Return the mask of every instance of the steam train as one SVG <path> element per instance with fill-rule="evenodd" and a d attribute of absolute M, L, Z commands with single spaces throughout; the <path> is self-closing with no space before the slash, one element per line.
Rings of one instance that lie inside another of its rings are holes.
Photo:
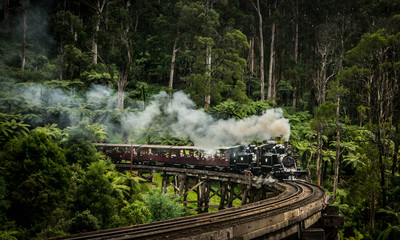
<path fill-rule="evenodd" d="M 131 164 L 141 164 L 193 168 L 217 170 L 240 173 L 250 172 L 254 175 L 271 175 L 277 179 L 292 179 L 306 174 L 306 172 L 297 167 L 297 161 L 292 149 L 286 141 L 284 145 L 278 144 L 274 141 L 267 141 L 266 143 L 258 146 L 252 145 L 242 145 L 227 147 L 221 147 L 214 149 L 208 149 L 191 146 L 142 145 L 132 144 L 113 144 L 95 143 L 96 148 L 101 151 L 115 163 L 119 163 L 123 161 L 133 162 Z"/>

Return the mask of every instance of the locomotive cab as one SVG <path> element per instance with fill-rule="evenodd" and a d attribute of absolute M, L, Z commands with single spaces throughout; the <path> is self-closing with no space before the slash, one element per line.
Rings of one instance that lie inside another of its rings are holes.
<path fill-rule="evenodd" d="M 240 146 L 236 148 L 230 161 L 231 163 L 231 168 L 236 169 L 240 172 L 245 171 L 243 170 L 249 169 L 252 163 L 253 157 L 252 153 L 251 153 L 249 148 L 243 145 Z"/>
<path fill-rule="evenodd" d="M 275 146 L 276 146 L 276 142 L 274 141 L 268 141 L 266 144 L 259 146 L 259 168 L 260 166 L 262 172 L 268 172 L 272 171 L 272 170 L 276 164 L 279 164 L 278 157 Z"/>

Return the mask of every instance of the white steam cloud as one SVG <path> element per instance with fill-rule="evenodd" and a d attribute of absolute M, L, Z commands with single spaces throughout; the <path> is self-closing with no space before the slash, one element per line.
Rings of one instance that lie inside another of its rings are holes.
<path fill-rule="evenodd" d="M 126 137 L 133 132 L 136 137 L 150 126 L 158 124 L 162 126 L 159 135 L 167 133 L 176 137 L 187 138 L 191 139 L 196 146 L 209 148 L 239 144 L 247 144 L 254 140 L 266 140 L 277 137 L 281 137 L 285 140 L 289 140 L 290 132 L 289 120 L 283 117 L 283 112 L 281 108 L 267 110 L 260 116 L 253 116 L 242 120 L 230 119 L 216 119 L 201 109 L 196 109 L 195 103 L 182 90 L 173 94 L 170 100 L 166 92 L 161 92 L 153 97 L 150 103 L 146 106 L 142 103 L 136 103 L 136 109 L 139 105 L 140 110 L 127 110 L 120 112 L 116 110 L 117 95 L 115 91 L 105 86 L 99 85 L 94 85 L 86 92 L 81 94 L 71 89 L 67 91 L 36 84 L 28 85 L 24 84 L 19 86 L 19 92 L 26 102 L 32 106 L 39 106 L 68 109 L 61 118 L 68 118 L 69 125 L 74 125 L 83 119 L 92 122 L 100 122 L 108 127 L 109 132 L 124 132 Z M 120 116 L 118 121 L 111 119 L 116 111 Z M 94 108 L 103 115 L 100 117 L 92 114 Z"/>
<path fill-rule="evenodd" d="M 168 104 L 168 94 L 162 91 L 154 97 L 150 105 L 145 108 L 144 111 L 126 115 L 124 121 L 127 128 L 139 131 L 151 124 L 155 117 L 162 114 L 166 115 L 164 120 L 168 129 L 172 131 L 174 136 L 179 137 L 188 137 L 193 141 L 196 146 L 207 147 L 226 146 L 239 143 L 246 144 L 254 140 L 267 140 L 276 137 L 281 137 L 288 141 L 290 134 L 290 127 L 288 119 L 284 118 L 282 108 L 266 110 L 262 116 L 254 116 L 240 120 L 231 119 L 225 120 L 219 120 L 215 119 L 201 109 L 196 109 L 193 101 L 183 91 L 175 92 Z"/>

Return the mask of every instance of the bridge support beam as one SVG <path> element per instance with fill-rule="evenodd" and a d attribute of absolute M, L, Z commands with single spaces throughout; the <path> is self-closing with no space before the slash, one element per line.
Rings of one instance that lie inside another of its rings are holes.
<path fill-rule="evenodd" d="M 162 179 L 162 191 L 167 193 L 170 186 L 173 187 L 175 195 L 179 196 L 186 206 L 190 208 L 190 211 L 197 211 L 198 213 L 209 212 L 211 208 L 220 210 L 257 201 L 277 195 L 273 192 L 268 190 L 268 188 L 257 188 L 253 186 L 251 181 L 246 181 L 239 184 L 230 178 L 212 179 L 206 175 L 190 175 L 179 173 L 174 173 L 163 171 L 161 175 Z M 212 205 L 209 203 L 215 203 L 217 195 L 219 198 L 219 205 Z M 189 194 L 191 194 L 191 199 L 197 199 L 195 200 L 188 201 Z"/>
<path fill-rule="evenodd" d="M 338 206 L 327 206 L 322 212 L 321 216 L 318 221 L 307 229 L 302 229 L 301 234 L 301 240 L 321 240 L 330 239 L 334 240 L 339 239 L 339 233 L 338 228 L 344 225 L 344 219 L 343 215 L 340 215 Z"/>
<path fill-rule="evenodd" d="M 207 239 L 252 239 L 256 238 L 261 239 L 337 239 L 338 229 L 343 223 L 343 217 L 339 215 L 339 208 L 326 206 L 329 201 L 325 192 L 320 188 L 314 185 L 305 183 L 281 183 L 275 184 L 270 182 L 268 177 L 249 176 L 242 174 L 236 174 L 195 169 L 187 169 L 153 166 L 136 165 L 135 168 L 143 173 L 149 173 L 153 171 L 161 173 L 164 192 L 170 190 L 171 185 L 176 195 L 180 197 L 192 211 L 207 212 L 211 209 L 224 209 L 231 206 L 250 203 L 275 196 L 281 193 L 285 196 L 290 188 L 295 193 L 294 188 L 290 185 L 308 185 L 303 191 L 307 200 L 300 204 L 302 197 L 291 203 L 286 205 L 286 210 L 275 209 L 267 210 L 275 213 L 262 215 L 242 221 L 237 220 L 236 224 L 227 223 L 209 231 L 200 227 L 196 228 L 197 234 L 192 231 L 187 234 L 196 234 L 196 237 Z M 276 202 L 277 197 L 259 204 L 269 203 L 271 205 Z M 188 194 L 195 201 L 189 201 Z M 212 198 L 219 196 L 218 201 Z M 250 209 L 255 205 L 249 205 Z"/>

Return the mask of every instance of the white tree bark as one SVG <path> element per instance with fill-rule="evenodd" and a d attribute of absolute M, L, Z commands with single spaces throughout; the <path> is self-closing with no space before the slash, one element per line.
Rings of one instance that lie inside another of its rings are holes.
<path fill-rule="evenodd" d="M 271 42 L 270 49 L 271 47 L 270 56 L 269 70 L 268 79 L 268 86 L 267 99 L 272 99 L 273 101 L 273 84 L 274 86 L 273 79 L 273 68 L 275 60 L 275 52 L 274 48 L 275 36 L 275 28 L 276 24 L 275 21 L 272 25 L 271 36 Z"/>
<path fill-rule="evenodd" d="M 177 40 L 179 38 L 176 38 L 174 42 L 172 54 L 170 70 L 169 87 L 169 96 L 171 99 L 172 89 L 173 89 L 174 75 L 175 65 L 176 55 L 179 49 L 176 48 Z"/>
<path fill-rule="evenodd" d="M 295 26 L 295 30 L 294 49 L 294 60 L 297 65 L 298 59 L 298 48 L 299 36 L 299 32 L 298 13 L 298 8 L 299 10 L 298 0 L 296 0 L 296 15 Z M 295 82 L 293 87 L 292 104 L 293 108 L 297 107 L 297 83 Z"/>
<path fill-rule="evenodd" d="M 211 102 L 211 79 L 212 57 L 212 53 L 211 55 L 212 50 L 211 45 L 207 45 L 206 54 L 206 65 L 207 73 L 206 71 L 207 80 L 206 87 L 205 106 L 203 107 L 207 108 L 210 106 Z"/>
<path fill-rule="evenodd" d="M 22 1 L 23 11 L 23 34 L 22 38 L 21 55 L 21 71 L 23 71 L 25 70 L 26 58 L 26 41 L 27 23 L 27 1 Z"/>
<path fill-rule="evenodd" d="M 258 15 L 259 19 L 259 28 L 260 48 L 260 76 L 261 96 L 261 100 L 264 101 L 265 99 L 265 89 L 264 91 L 265 85 L 265 81 L 264 62 L 264 52 L 263 33 L 263 24 L 260 6 L 259 0 L 256 1 L 256 3 L 253 2 L 253 0 L 252 1 L 252 3 Z"/>
<path fill-rule="evenodd" d="M 274 75 L 273 77 L 274 72 L 275 58 L 275 36 L 276 24 L 275 20 L 273 20 L 271 30 L 271 35 L 270 54 L 269 72 L 268 77 L 268 86 L 267 99 L 274 100 L 274 95 L 275 89 L 274 91 L 275 86 Z M 277 5 L 277 0 L 275 0 L 274 7 L 275 10 Z M 270 9 L 270 17 L 272 17 L 272 12 Z"/>
<path fill-rule="evenodd" d="M 100 25 L 101 17 L 103 11 L 106 4 L 106 0 L 98 0 L 97 3 L 97 7 L 96 5 L 95 9 L 97 13 L 97 18 L 95 28 L 95 32 L 93 36 L 92 43 L 93 61 L 94 64 L 97 64 L 98 60 L 98 53 L 97 36 L 100 29 Z"/>

